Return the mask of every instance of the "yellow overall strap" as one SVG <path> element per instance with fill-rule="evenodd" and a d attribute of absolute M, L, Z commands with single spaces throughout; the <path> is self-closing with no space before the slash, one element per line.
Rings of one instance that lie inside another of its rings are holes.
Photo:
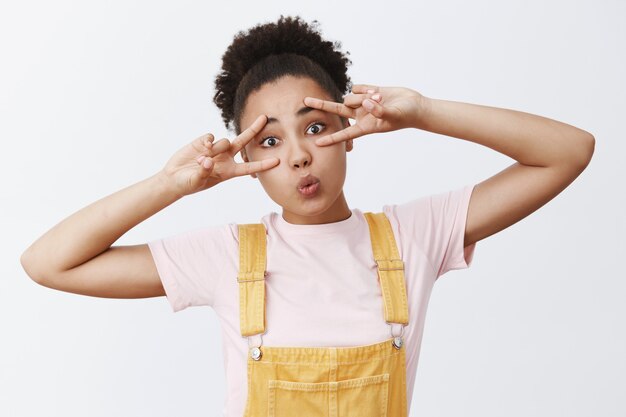
<path fill-rule="evenodd" d="M 384 314 L 386 322 L 408 324 L 408 320 L 409 316 L 404 271 L 404 263 L 400 258 L 391 226 L 389 221 L 383 212 L 377 213 L 366 212 L 364 215 L 367 220 L 369 227 L 373 253 L 377 266 L 384 304 Z"/>
<path fill-rule="evenodd" d="M 239 270 L 238 274 L 240 311 L 240 329 L 243 337 L 265 332 L 265 282 L 266 260 L 266 230 L 263 224 L 244 224 L 238 225 L 239 237 Z"/>

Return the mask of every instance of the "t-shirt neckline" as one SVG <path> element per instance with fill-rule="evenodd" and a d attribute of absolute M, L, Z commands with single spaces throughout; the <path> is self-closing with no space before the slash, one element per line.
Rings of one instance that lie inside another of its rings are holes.
<path fill-rule="evenodd" d="M 307 235 L 316 235 L 343 234 L 356 227 L 358 222 L 356 210 L 351 209 L 351 215 L 346 219 L 335 222 L 319 224 L 293 224 L 286 221 L 280 213 L 272 213 L 272 219 L 275 228 L 282 233 L 288 234 Z"/>

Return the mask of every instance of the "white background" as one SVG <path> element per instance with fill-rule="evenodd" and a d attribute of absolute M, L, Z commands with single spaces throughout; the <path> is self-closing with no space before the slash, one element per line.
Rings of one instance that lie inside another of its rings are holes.
<path fill-rule="evenodd" d="M 341 41 L 354 63 L 348 71 L 355 83 L 407 86 L 430 97 L 515 109 L 556 119 L 591 132 L 597 140 L 592 163 L 571 186 L 528 218 L 478 243 L 472 268 L 448 273 L 438 281 L 431 297 L 411 411 L 411 416 L 626 416 L 626 324 L 625 221 L 624 117 L 626 108 L 626 3 L 619 1 L 440 1 L 424 2 L 286 2 L 27 1 L 1 2 L 0 19 L 1 250 L 0 279 L 0 417 L 67 416 L 215 416 L 221 413 L 225 393 L 219 322 L 211 308 L 191 308 L 174 315 L 164 297 L 136 300 L 101 299 L 60 292 L 34 284 L 22 269 L 18 258 L 26 247 L 59 221 L 92 202 L 156 173 L 176 150 L 205 132 L 228 135 L 212 102 L 214 77 L 219 71 L 222 54 L 236 32 L 288 13 L 319 20 L 324 37 Z M 511 158 L 470 142 L 416 129 L 356 139 L 354 152 L 349 153 L 345 192 L 349 205 L 366 211 L 482 181 L 515 162 Z M 128 232 L 115 244 L 136 244 L 212 224 L 257 222 L 267 212 L 280 210 L 251 177 L 242 177 L 178 201 Z"/>

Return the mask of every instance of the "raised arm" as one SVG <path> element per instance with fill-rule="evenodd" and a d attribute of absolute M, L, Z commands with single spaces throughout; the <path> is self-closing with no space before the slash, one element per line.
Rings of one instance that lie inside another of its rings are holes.
<path fill-rule="evenodd" d="M 119 237 L 138 224 L 184 196 L 210 188 L 227 179 L 269 169 L 280 162 L 275 158 L 247 163 L 235 163 L 234 157 L 241 148 L 258 133 L 267 120 L 262 116 L 231 143 L 226 138 L 215 142 L 211 134 L 199 137 L 176 152 L 159 173 L 90 204 L 65 219 L 41 236 L 22 254 L 20 261 L 27 274 L 36 282 L 44 286 L 72 293 L 109 298 L 141 298 L 159 296 L 165 294 L 152 257 L 147 244 L 128 246 L 111 246 Z"/>
<path fill-rule="evenodd" d="M 473 104 L 427 98 L 414 90 L 400 87 L 381 87 L 369 85 L 353 85 L 352 94 L 345 96 L 343 104 L 309 97 L 304 99 L 305 105 L 354 119 L 356 123 L 330 135 L 317 139 L 316 144 L 323 146 L 350 140 L 367 134 L 409 128 L 415 128 L 466 140 L 483 145 L 513 158 L 517 162 L 475 186 L 469 204 L 466 226 L 464 247 L 496 233 L 519 221 L 541 207 L 561 192 L 586 168 L 594 152 L 595 139 L 590 133 L 570 125 L 540 116 L 518 111 Z"/>
<path fill-rule="evenodd" d="M 521 220 L 553 199 L 579 176 L 589 163 L 594 151 L 595 139 L 590 133 L 573 126 L 548 118 L 519 111 L 437 99 L 428 99 L 421 117 L 416 118 L 416 127 L 425 130 L 471 141 L 488 147 L 512 158 L 517 162 L 476 185 L 471 197 L 467 216 L 464 246 L 469 245 L 496 233 Z"/>

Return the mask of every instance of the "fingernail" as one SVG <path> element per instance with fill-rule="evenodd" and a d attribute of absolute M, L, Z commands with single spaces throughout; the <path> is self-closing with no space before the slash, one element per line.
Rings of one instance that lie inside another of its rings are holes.
<path fill-rule="evenodd" d="M 380 100 L 381 97 L 380 94 L 377 93 L 377 94 L 372 95 L 371 99 L 372 97 L 372 99 L 377 101 Z"/>
<path fill-rule="evenodd" d="M 368 89 L 367 92 L 369 94 L 373 94 L 375 91 L 372 89 Z"/>
<path fill-rule="evenodd" d="M 374 107 L 374 105 L 372 101 L 368 99 L 367 99 L 363 101 L 363 107 L 364 107 L 368 110 L 372 110 Z"/>
<path fill-rule="evenodd" d="M 207 158 L 203 161 L 203 164 L 202 162 L 203 167 L 208 169 L 211 165 L 212 163 L 211 159 Z"/>

